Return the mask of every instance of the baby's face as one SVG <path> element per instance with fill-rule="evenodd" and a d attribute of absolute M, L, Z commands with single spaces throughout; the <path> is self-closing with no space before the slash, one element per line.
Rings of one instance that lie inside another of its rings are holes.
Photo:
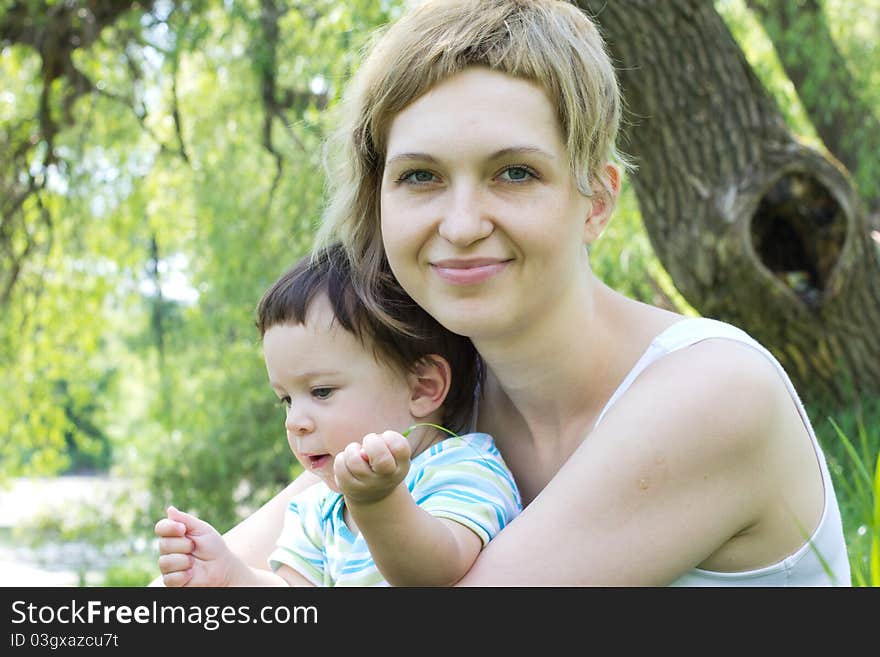
<path fill-rule="evenodd" d="M 351 442 L 360 442 L 366 434 L 388 430 L 402 431 L 414 422 L 409 405 L 411 395 L 406 375 L 377 363 L 371 352 L 353 335 L 332 321 L 333 315 L 329 302 L 323 294 L 312 302 L 304 325 L 275 325 L 266 332 L 263 339 L 265 361 L 271 386 L 286 407 L 285 424 L 289 445 L 303 467 L 317 475 L 334 490 L 338 490 L 333 473 L 333 458 Z"/>

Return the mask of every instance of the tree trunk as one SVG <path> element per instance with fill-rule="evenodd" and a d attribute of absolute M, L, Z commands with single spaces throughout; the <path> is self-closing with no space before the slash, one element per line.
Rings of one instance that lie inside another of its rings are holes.
<path fill-rule="evenodd" d="M 826 147 L 853 174 L 861 197 L 868 209 L 868 217 L 872 228 L 880 228 L 880 190 L 875 182 L 880 159 L 880 122 L 873 107 L 861 97 L 845 60 L 834 41 L 819 0 L 803 0 L 795 4 L 786 0 L 747 0 L 747 4 L 759 17 L 774 46 L 784 69 L 795 88 L 811 121 Z"/>
<path fill-rule="evenodd" d="M 740 326 L 769 348 L 785 367 L 805 400 L 850 403 L 854 394 L 880 395 L 880 254 L 870 237 L 865 214 L 847 174 L 832 161 L 798 143 L 787 129 L 778 110 L 754 74 L 720 16 L 706 0 L 684 0 L 660 3 L 644 0 L 583 0 L 579 5 L 598 21 L 617 65 L 628 111 L 623 149 L 639 166 L 632 177 L 644 222 L 656 253 L 682 295 L 702 314 Z"/>

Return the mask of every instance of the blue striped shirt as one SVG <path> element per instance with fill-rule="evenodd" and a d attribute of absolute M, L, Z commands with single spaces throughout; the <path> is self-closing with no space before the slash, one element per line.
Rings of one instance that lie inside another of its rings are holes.
<path fill-rule="evenodd" d="M 490 435 L 482 433 L 471 433 L 458 437 L 451 437 L 435 444 L 415 457 L 404 481 L 417 504 L 434 516 L 455 521 L 471 529 L 485 545 L 522 510 L 521 497 L 513 479 Z M 285 563 L 317 586 L 388 586 L 375 564 L 363 536 L 351 532 L 343 520 L 344 498 L 321 482 L 312 486 L 292 499 L 285 515 L 283 530 L 269 559 L 270 568 L 274 570 Z"/>

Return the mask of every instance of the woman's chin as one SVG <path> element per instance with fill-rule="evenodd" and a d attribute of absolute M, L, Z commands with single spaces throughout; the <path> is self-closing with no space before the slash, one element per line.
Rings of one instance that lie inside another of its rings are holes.
<path fill-rule="evenodd" d="M 465 336 L 476 342 L 500 337 L 510 332 L 514 325 L 510 311 L 484 306 L 479 308 L 463 308 L 441 316 L 436 316 L 442 325 L 454 333 Z"/>
<path fill-rule="evenodd" d="M 442 295 L 434 298 L 417 299 L 418 303 L 443 326 L 454 333 L 468 337 L 482 332 L 484 327 L 500 323 L 498 313 L 493 310 L 498 305 L 490 298 L 458 298 Z"/>

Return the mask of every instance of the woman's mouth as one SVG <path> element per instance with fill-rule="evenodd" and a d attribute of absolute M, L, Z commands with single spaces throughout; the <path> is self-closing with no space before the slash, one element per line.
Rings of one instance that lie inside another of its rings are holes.
<path fill-rule="evenodd" d="M 470 259 L 448 259 L 431 262 L 432 269 L 443 281 L 453 285 L 465 286 L 481 283 L 491 278 L 505 269 L 511 260 L 507 260 L 491 258 L 474 258 Z"/>

